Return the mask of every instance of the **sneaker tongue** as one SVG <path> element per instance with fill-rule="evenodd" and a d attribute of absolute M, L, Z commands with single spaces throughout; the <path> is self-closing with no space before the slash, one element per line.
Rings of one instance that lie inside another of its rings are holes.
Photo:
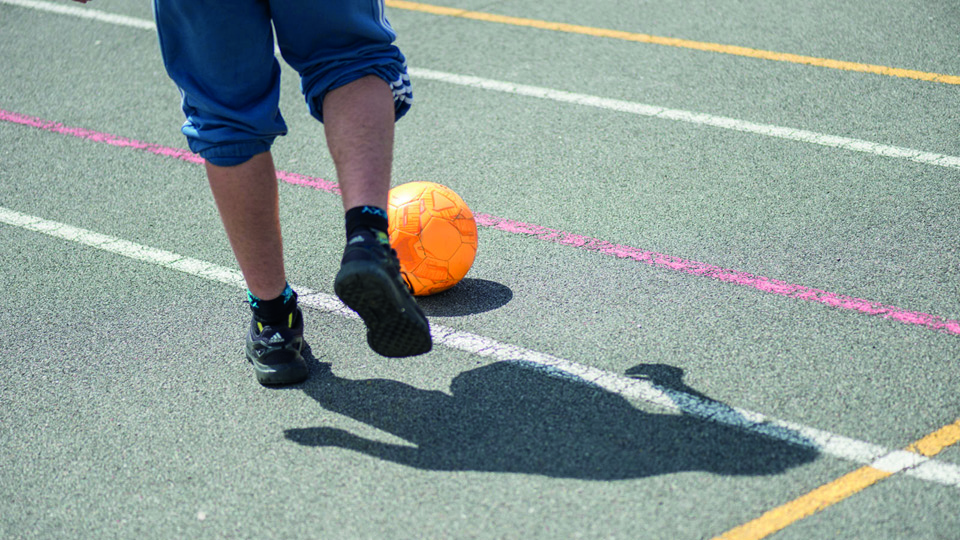
<path fill-rule="evenodd" d="M 341 262 L 341 265 L 358 260 L 375 261 L 379 264 L 399 268 L 399 262 L 395 261 L 387 233 L 372 230 L 356 230 L 348 238 Z"/>
<path fill-rule="evenodd" d="M 361 244 L 372 244 L 389 245 L 389 237 L 385 232 L 372 230 L 366 228 L 358 227 L 352 231 L 350 235 L 348 235 L 347 245 L 349 246 Z"/>
<path fill-rule="evenodd" d="M 276 316 L 273 318 L 267 319 L 254 315 L 254 320 L 262 325 L 261 332 L 268 327 L 272 327 L 278 330 L 282 328 L 293 328 L 299 319 L 299 314 L 298 310 L 294 308 L 293 310 Z"/>

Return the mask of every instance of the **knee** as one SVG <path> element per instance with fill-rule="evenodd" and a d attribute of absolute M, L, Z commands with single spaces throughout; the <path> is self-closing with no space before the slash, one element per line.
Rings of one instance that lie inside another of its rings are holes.
<path fill-rule="evenodd" d="M 301 85 L 311 115 L 323 123 L 323 101 L 328 92 L 370 75 L 377 76 L 389 85 L 393 99 L 396 121 L 408 112 L 413 102 L 412 88 L 406 67 L 405 59 L 397 48 L 390 46 L 388 51 L 379 56 L 359 58 L 351 62 L 326 67 L 302 78 Z"/>

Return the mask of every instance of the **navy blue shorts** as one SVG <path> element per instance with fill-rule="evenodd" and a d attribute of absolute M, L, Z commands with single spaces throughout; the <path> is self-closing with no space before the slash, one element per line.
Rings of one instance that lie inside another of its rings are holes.
<path fill-rule="evenodd" d="M 377 75 L 392 86 L 397 119 L 407 112 L 413 100 L 404 56 L 393 43 L 396 36 L 385 16 L 382 0 L 155 0 L 153 4 L 163 60 L 168 74 L 180 89 L 185 120 L 182 129 L 191 149 L 215 165 L 228 166 L 245 162 L 254 155 L 268 150 L 277 136 L 285 134 L 287 128 L 279 109 L 280 67 L 274 53 L 274 31 L 283 59 L 300 74 L 301 88 L 311 114 L 322 122 L 322 101 L 327 92 L 367 75 Z"/>

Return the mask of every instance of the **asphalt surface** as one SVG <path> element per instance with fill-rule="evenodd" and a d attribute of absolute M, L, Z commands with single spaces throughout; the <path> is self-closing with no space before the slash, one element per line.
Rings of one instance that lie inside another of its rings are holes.
<path fill-rule="evenodd" d="M 271 390 L 257 385 L 240 349 L 249 314 L 239 287 L 0 222 L 0 323 L 5 372 L 0 392 L 0 538 L 712 538 L 867 465 L 644 401 L 542 366 L 440 345 L 420 359 L 383 359 L 368 350 L 360 321 L 311 307 L 306 314 L 312 379 L 301 385 Z M 394 181 L 436 181 L 454 188 L 477 213 L 742 272 L 955 321 L 960 318 L 959 169 L 413 77 L 415 106 L 397 126 Z M 480 227 L 479 255 L 467 279 L 451 291 L 420 301 L 434 323 L 495 341 L 494 354 L 514 346 L 606 372 L 895 451 L 960 418 L 960 334 L 813 302 L 492 227 Z M 0 7 L 0 208 L 235 269 L 200 165 L 105 143 L 89 133 L 104 133 L 170 148 L 184 148 L 178 92 L 164 73 L 153 31 L 48 10 L 51 4 L 152 20 L 148 1 L 95 0 L 85 6 L 65 1 Z M 411 67 L 713 115 L 955 156 L 960 156 L 958 86 L 445 16 L 394 7 L 387 11 Z M 446 7 L 947 74 L 960 74 L 960 8 L 949 2 L 766 3 L 762 2 L 450 2 Z M 771 538 L 960 539 L 960 479 L 933 481 L 899 473 L 774 533 Z M 281 182 L 282 221 L 290 282 L 329 295 L 343 244 L 340 200 L 329 192 Z M 306 113 L 295 73 L 285 66 L 281 106 L 291 131 L 273 148 L 278 169 L 335 181 L 321 127 Z M 13 113 L 90 131 L 72 135 L 10 121 Z M 960 450 L 949 442 L 934 460 L 960 471 Z"/>

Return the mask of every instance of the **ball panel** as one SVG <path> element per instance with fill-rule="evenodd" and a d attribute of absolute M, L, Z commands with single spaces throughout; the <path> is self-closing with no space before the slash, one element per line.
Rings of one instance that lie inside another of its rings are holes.
<path fill-rule="evenodd" d="M 478 232 L 476 223 L 472 218 L 460 218 L 453 221 L 453 225 L 457 228 L 461 238 L 461 242 L 476 246 L 478 239 Z"/>
<path fill-rule="evenodd" d="M 450 221 L 439 219 L 432 219 L 422 230 L 420 234 L 420 240 L 423 247 L 424 251 L 429 257 L 441 260 L 447 260 L 454 254 L 459 247 L 461 243 L 459 230 Z"/>
<path fill-rule="evenodd" d="M 447 281 L 450 277 L 446 262 L 430 258 L 427 258 L 414 268 L 413 273 L 419 278 L 425 281 L 434 282 L 432 283 Z"/>
<path fill-rule="evenodd" d="M 421 263 L 426 257 L 422 244 L 417 236 L 398 231 L 390 237 L 391 245 L 397 252 L 398 258 L 400 259 L 402 268 L 406 266 L 412 269 Z"/>
<path fill-rule="evenodd" d="M 416 203 L 407 203 L 397 207 L 392 221 L 395 228 L 408 234 L 415 236 L 418 234 L 421 228 L 421 213 L 417 207 Z"/>
<path fill-rule="evenodd" d="M 434 214 L 438 214 L 448 219 L 454 217 L 460 213 L 459 207 L 446 192 L 438 189 L 430 192 L 429 203 L 429 207 Z"/>
<path fill-rule="evenodd" d="M 423 296 L 436 293 L 449 288 L 456 284 L 458 280 L 453 280 L 449 272 L 445 261 L 439 261 L 431 258 L 427 258 L 416 267 L 412 271 L 408 276 L 412 276 L 411 282 L 414 288 L 414 295 Z"/>
<path fill-rule="evenodd" d="M 425 282 L 412 273 L 406 272 L 404 274 L 408 282 L 412 288 L 412 293 L 416 296 L 422 296 L 427 294 L 432 284 L 431 282 Z"/>
<path fill-rule="evenodd" d="M 423 192 L 430 187 L 427 182 L 413 182 L 397 186 L 391 189 L 389 195 L 389 204 L 399 206 L 421 199 Z"/>
<path fill-rule="evenodd" d="M 463 279 L 471 267 L 475 259 L 476 253 L 476 247 L 468 244 L 462 244 L 459 248 L 448 260 L 448 270 L 450 275 L 454 280 L 458 281 Z"/>

